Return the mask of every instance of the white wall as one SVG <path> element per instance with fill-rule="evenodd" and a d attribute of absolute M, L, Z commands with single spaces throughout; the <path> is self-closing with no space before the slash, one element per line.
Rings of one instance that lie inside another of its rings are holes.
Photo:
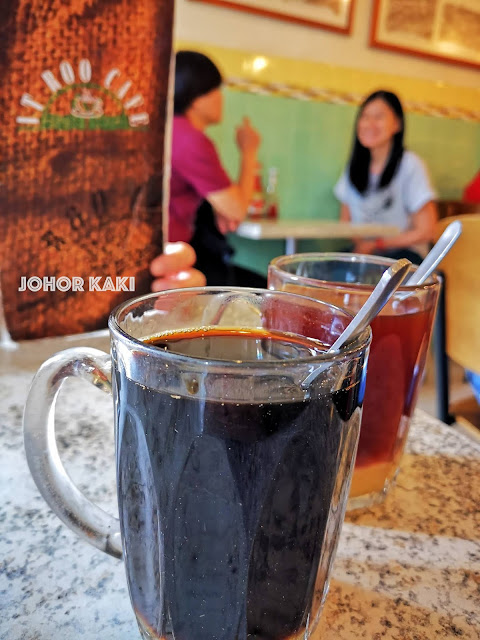
<path fill-rule="evenodd" d="M 339 35 L 325 30 L 307 27 L 190 0 L 176 0 L 176 39 L 185 40 L 264 54 L 311 60 L 340 66 L 388 73 L 437 81 L 459 86 L 480 88 L 480 72 L 457 65 L 426 60 L 419 58 L 368 47 L 370 22 L 373 4 L 371 0 L 356 0 L 353 28 L 350 36 Z"/>

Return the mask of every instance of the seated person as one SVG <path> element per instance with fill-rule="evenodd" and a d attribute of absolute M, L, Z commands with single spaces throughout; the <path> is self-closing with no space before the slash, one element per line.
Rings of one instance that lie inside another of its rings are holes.
<path fill-rule="evenodd" d="M 354 240 L 353 252 L 381 255 L 395 259 L 407 258 L 418 265 L 427 252 L 438 216 L 434 200 L 435 196 L 423 163 L 417 155 L 404 149 L 404 117 L 402 105 L 396 94 L 380 90 L 368 96 L 361 106 L 357 117 L 353 147 L 348 166 L 335 186 L 334 192 L 341 205 L 340 220 L 359 224 L 374 223 L 398 226 L 400 231 L 397 235 L 369 240 L 359 239 Z"/>
<path fill-rule="evenodd" d="M 237 182 L 232 182 L 223 167 L 213 142 L 205 135 L 205 129 L 210 125 L 219 123 L 222 118 L 221 74 L 212 61 L 201 53 L 190 51 L 179 51 L 176 56 L 173 133 L 172 139 L 169 224 L 169 240 L 191 243 L 197 254 L 196 267 L 207 274 L 207 284 L 251 286 L 266 286 L 266 279 L 255 273 L 232 266 L 230 260 L 233 252 L 226 240 L 224 233 L 236 230 L 239 223 L 244 220 L 254 189 L 254 181 L 260 137 L 246 117 L 236 131 L 236 141 L 241 157 L 239 178 Z M 196 215 L 201 207 L 200 216 Z"/>

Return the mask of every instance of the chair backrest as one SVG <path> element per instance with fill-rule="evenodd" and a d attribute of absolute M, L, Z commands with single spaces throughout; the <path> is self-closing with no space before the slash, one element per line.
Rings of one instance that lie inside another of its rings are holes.
<path fill-rule="evenodd" d="M 446 217 L 458 216 L 463 215 L 480 214 L 480 203 L 473 204 L 455 200 L 438 200 L 436 203 L 439 214 L 439 218 L 442 219 Z"/>
<path fill-rule="evenodd" d="M 461 220 L 463 227 L 463 232 L 453 248 L 441 263 L 440 269 L 445 275 L 446 350 L 449 357 L 465 368 L 480 373 L 480 214 L 469 214 L 446 218 L 439 221 L 436 227 L 436 239 L 440 236 L 446 226 L 455 220 Z"/>

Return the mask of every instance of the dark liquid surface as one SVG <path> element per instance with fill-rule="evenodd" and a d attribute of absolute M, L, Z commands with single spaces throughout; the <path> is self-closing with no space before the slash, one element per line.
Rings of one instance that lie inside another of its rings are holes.
<path fill-rule="evenodd" d="M 170 637 L 171 630 L 176 640 L 281 640 L 297 636 L 305 626 L 310 612 L 324 534 L 338 466 L 344 419 L 357 407 L 358 384 L 336 394 L 307 400 L 278 402 L 229 402 L 179 395 L 147 388 L 127 378 L 119 365 L 116 377 L 116 390 L 119 397 L 117 455 L 119 470 L 119 501 L 125 559 L 132 602 L 141 625 L 154 638 Z M 178 334 L 154 341 L 159 348 L 210 358 L 217 357 L 227 360 L 282 360 L 309 356 L 316 350 L 310 343 L 283 334 L 227 332 L 205 334 Z"/>
<path fill-rule="evenodd" d="M 327 347 L 317 340 L 301 337 L 296 335 L 258 329 L 254 330 L 244 329 L 215 328 L 169 334 L 144 341 L 164 350 L 183 355 L 215 360 L 247 362 L 270 361 L 281 361 L 297 359 L 318 355 L 325 351 Z"/>

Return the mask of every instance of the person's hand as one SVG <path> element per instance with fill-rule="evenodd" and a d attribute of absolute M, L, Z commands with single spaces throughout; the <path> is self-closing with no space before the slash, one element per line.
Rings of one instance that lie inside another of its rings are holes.
<path fill-rule="evenodd" d="M 216 221 L 218 228 L 223 235 L 236 231 L 240 223 L 237 221 L 228 219 L 220 214 L 216 214 Z"/>
<path fill-rule="evenodd" d="M 244 117 L 242 123 L 236 128 L 236 143 L 241 152 L 257 151 L 261 141 L 261 136 L 252 126 L 248 117 Z"/>
<path fill-rule="evenodd" d="M 374 254 L 377 249 L 376 240 L 369 240 L 357 239 L 354 243 L 354 253 L 363 254 Z"/>
<path fill-rule="evenodd" d="M 196 260 L 196 256 L 195 252 L 191 246 L 183 242 L 167 243 L 163 253 L 153 259 L 150 265 L 150 271 L 154 279 L 151 286 L 152 291 L 156 292 L 171 289 L 205 286 L 206 280 L 204 274 L 197 270 L 192 268 Z"/>

